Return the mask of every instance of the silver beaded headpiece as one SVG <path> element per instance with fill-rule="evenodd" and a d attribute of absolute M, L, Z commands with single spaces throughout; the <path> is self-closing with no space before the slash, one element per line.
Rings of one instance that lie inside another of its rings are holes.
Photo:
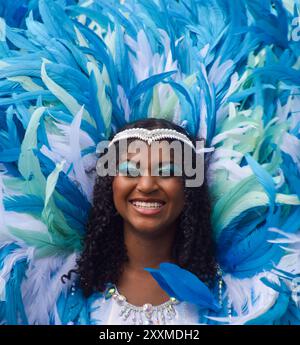
<path fill-rule="evenodd" d="M 190 139 L 184 134 L 172 129 L 154 129 L 150 130 L 143 128 L 132 128 L 130 129 L 126 129 L 116 134 L 108 146 L 111 146 L 115 142 L 123 139 L 136 138 L 146 141 L 150 145 L 154 141 L 164 139 L 176 139 L 181 141 L 185 143 L 194 149 L 195 147 Z"/>

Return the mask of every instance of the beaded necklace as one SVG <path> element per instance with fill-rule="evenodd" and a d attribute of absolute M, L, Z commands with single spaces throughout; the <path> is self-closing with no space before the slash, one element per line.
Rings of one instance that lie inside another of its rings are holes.
<path fill-rule="evenodd" d="M 109 284 L 106 290 L 105 295 L 105 299 L 112 297 L 117 303 L 121 308 L 119 314 L 125 322 L 131 317 L 131 321 L 135 324 L 142 324 L 146 325 L 157 324 L 166 324 L 166 319 L 171 320 L 176 316 L 176 311 L 174 305 L 178 304 L 181 302 L 174 297 L 172 297 L 167 301 L 159 305 L 155 306 L 149 303 L 146 303 L 142 306 L 136 306 L 132 304 L 127 301 L 125 296 L 119 293 L 116 286 L 113 284 Z"/>

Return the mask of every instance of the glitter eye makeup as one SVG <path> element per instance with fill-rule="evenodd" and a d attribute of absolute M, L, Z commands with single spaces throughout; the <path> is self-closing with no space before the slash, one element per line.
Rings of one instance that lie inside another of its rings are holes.
<path fill-rule="evenodd" d="M 155 171 L 155 175 L 154 176 L 164 177 L 164 178 L 168 177 L 181 176 L 181 170 L 179 165 L 173 163 L 169 163 L 161 164 L 160 162 L 154 171 Z M 118 170 L 119 175 L 131 177 L 136 177 L 141 176 L 140 171 L 140 169 L 135 166 L 136 165 L 129 161 L 124 161 L 119 165 Z"/>
<path fill-rule="evenodd" d="M 140 171 L 136 166 L 136 165 L 129 161 L 123 161 L 118 167 L 118 173 L 123 176 L 134 177 L 140 176 Z"/>
<path fill-rule="evenodd" d="M 166 177 L 181 176 L 181 170 L 179 165 L 172 163 L 166 163 L 159 166 L 159 174 L 157 174 L 161 177 Z"/>
<path fill-rule="evenodd" d="M 182 172 L 179 165 L 172 163 L 160 163 L 155 166 L 153 172 L 153 176 L 165 177 L 180 176 L 181 176 Z"/>

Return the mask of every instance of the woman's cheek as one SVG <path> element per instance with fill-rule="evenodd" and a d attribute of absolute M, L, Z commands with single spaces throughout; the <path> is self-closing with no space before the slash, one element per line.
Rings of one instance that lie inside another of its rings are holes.
<path fill-rule="evenodd" d="M 122 211 L 126 211 L 127 204 L 128 202 L 128 198 L 133 188 L 133 181 L 127 180 L 129 179 L 123 176 L 116 176 L 115 178 L 114 176 L 113 187 L 113 198 L 115 205 L 115 206 L 119 211 L 124 210 Z"/>

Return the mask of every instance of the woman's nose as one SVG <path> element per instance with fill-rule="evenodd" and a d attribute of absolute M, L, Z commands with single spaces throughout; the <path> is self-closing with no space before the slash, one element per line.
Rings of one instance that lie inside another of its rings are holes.
<path fill-rule="evenodd" d="M 146 175 L 144 176 L 140 176 L 138 179 L 137 189 L 141 192 L 148 193 L 149 193 L 158 189 L 157 181 L 155 176 L 149 176 L 151 175 L 146 176 Z"/>

